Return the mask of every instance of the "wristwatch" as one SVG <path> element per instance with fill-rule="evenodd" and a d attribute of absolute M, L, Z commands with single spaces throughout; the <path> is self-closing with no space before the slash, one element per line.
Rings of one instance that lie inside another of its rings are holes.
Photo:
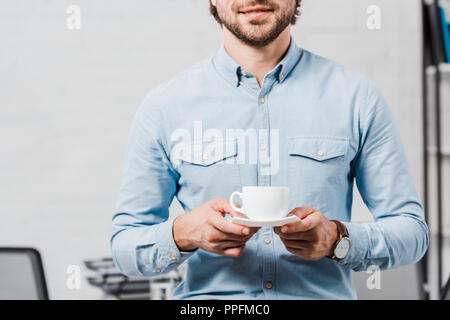
<path fill-rule="evenodd" d="M 351 246 L 351 242 L 350 240 L 348 231 L 346 227 L 342 222 L 335 220 L 330 220 L 336 224 L 338 232 L 338 238 L 334 244 L 332 250 L 332 254 L 328 257 L 334 260 L 339 261 L 345 258 L 348 254 L 350 250 Z"/>

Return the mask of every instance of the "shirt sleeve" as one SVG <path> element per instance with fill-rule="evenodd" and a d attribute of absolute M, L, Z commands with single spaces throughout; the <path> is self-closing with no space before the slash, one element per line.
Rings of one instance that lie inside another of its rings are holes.
<path fill-rule="evenodd" d="M 429 243 L 428 227 L 424 219 L 423 207 L 419 201 L 404 149 L 392 115 L 385 100 L 374 86 L 369 83 L 367 98 L 367 110 L 360 132 L 360 147 L 352 165 L 353 174 L 360 193 L 364 202 L 375 218 L 375 223 L 345 223 L 348 229 L 351 241 L 351 248 L 349 254 L 339 263 L 356 271 L 362 271 L 371 266 L 378 266 L 381 270 L 388 269 L 416 262 L 425 254 Z"/>
<path fill-rule="evenodd" d="M 148 102 L 144 102 L 137 112 L 132 125 L 127 148 L 122 182 L 116 211 L 113 218 L 113 233 L 111 239 L 111 244 L 113 260 L 122 273 L 131 276 L 153 276 L 168 272 L 176 268 L 193 253 L 180 252 L 175 244 L 172 231 L 173 219 L 169 219 L 169 207 L 176 193 L 178 180 L 178 174 L 173 168 L 168 158 L 160 138 L 157 111 L 148 106 Z"/>

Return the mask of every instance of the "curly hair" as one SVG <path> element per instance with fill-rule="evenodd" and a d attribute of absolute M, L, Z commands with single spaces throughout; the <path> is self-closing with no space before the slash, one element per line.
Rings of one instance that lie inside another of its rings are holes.
<path fill-rule="evenodd" d="M 291 24 L 294 25 L 296 24 L 297 20 L 301 13 L 300 10 L 302 0 L 296 0 L 296 8 L 294 16 L 292 17 Z M 211 0 L 210 1 L 210 12 L 211 14 L 219 24 L 223 24 L 222 23 L 218 15 L 217 8 L 212 4 Z"/>

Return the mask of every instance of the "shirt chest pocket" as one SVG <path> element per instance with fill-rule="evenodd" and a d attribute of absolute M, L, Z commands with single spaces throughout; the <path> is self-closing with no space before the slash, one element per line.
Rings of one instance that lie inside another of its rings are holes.
<path fill-rule="evenodd" d="M 296 136 L 298 137 L 288 137 L 288 177 L 291 194 L 297 197 L 303 198 L 303 197 L 318 199 L 320 194 L 326 194 L 332 188 L 339 187 L 346 178 L 346 157 L 348 150 L 349 142 L 348 138 Z"/>
<path fill-rule="evenodd" d="M 238 151 L 236 138 L 231 140 L 217 140 L 209 142 L 203 141 L 197 141 L 174 148 L 172 160 L 180 175 L 179 184 L 181 188 L 185 188 L 190 193 L 198 195 L 202 195 L 210 200 L 217 197 L 228 197 L 230 193 L 241 188 L 241 184 L 238 160 Z"/>

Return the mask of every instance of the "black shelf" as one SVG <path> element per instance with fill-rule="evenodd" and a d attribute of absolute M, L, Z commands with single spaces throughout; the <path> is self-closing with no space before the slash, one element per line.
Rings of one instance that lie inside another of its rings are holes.
<path fill-rule="evenodd" d="M 442 35 L 438 33 L 433 29 L 439 22 L 430 20 L 434 17 L 440 18 L 439 5 L 439 0 L 428 1 L 422 0 L 423 42 L 423 140 L 424 202 L 425 217 L 429 225 L 429 215 L 430 201 L 429 186 L 430 167 L 429 152 L 430 148 L 429 139 L 429 121 L 434 121 L 433 132 L 435 140 L 435 146 L 432 147 L 436 163 L 436 180 L 437 232 L 437 279 L 438 297 L 441 297 L 443 292 L 443 203 L 443 187 L 442 183 L 443 161 L 444 154 L 442 146 L 441 107 L 442 103 L 441 98 L 441 83 L 443 73 L 450 73 L 450 64 L 443 63 L 440 49 L 440 45 L 436 43 Z M 422 276 L 425 294 L 424 299 L 430 299 L 428 274 L 429 270 L 428 266 L 429 257 L 426 253 L 421 262 Z M 432 65 L 435 69 L 433 76 L 434 87 L 432 92 L 429 92 L 427 82 L 429 78 L 427 70 Z M 428 96 L 434 96 L 434 106 L 429 106 Z M 428 117 L 430 108 L 434 108 L 434 120 Z"/>

